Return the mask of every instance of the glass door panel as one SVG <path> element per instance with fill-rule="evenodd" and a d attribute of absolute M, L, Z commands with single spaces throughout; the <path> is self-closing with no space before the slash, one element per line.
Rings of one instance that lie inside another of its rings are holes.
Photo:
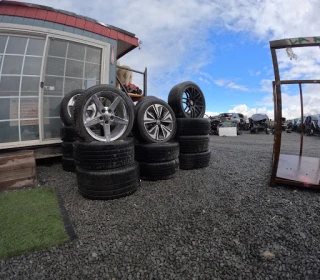
<path fill-rule="evenodd" d="M 71 91 L 77 89 L 86 89 L 92 86 L 100 83 L 101 69 L 102 49 L 87 45 L 60 39 L 53 38 L 49 38 L 49 46 L 45 72 L 44 85 L 43 109 L 44 123 L 44 139 L 59 138 L 59 134 L 61 123 L 59 115 L 60 103 L 64 96 Z"/>
<path fill-rule="evenodd" d="M 14 36 L 0 35 L 0 127 L 0 143 L 20 141 L 39 140 L 39 103 L 40 81 L 41 68 L 43 57 L 45 39 L 22 36 Z"/>

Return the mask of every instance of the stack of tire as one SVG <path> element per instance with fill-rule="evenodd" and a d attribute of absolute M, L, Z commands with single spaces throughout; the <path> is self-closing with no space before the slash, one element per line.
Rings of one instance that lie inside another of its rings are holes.
<path fill-rule="evenodd" d="M 76 173 L 79 193 L 85 198 L 101 200 L 115 199 L 133 194 L 138 188 L 140 184 L 139 169 L 139 165 L 134 159 L 134 138 L 127 138 L 132 129 L 134 118 L 134 104 L 130 98 L 117 88 L 109 85 L 97 85 L 88 89 L 76 99 L 75 106 L 73 113 L 73 123 L 80 141 L 73 143 L 73 155 L 76 165 Z M 97 112 L 90 116 L 89 110 L 93 110 Z"/>
<path fill-rule="evenodd" d="M 133 132 L 136 139 L 135 148 L 135 159 L 140 163 L 140 176 L 142 180 L 156 181 L 157 180 L 164 180 L 172 178 L 178 170 L 179 164 L 179 144 L 176 142 L 171 142 L 174 138 L 176 130 L 176 121 L 174 113 L 170 106 L 164 101 L 152 96 L 147 96 L 139 101 L 135 107 L 135 120 Z"/>
<path fill-rule="evenodd" d="M 205 98 L 199 86 L 192 82 L 183 82 L 173 87 L 170 92 L 168 98 L 168 102 L 175 114 L 177 123 L 176 139 L 179 141 L 180 151 L 179 159 L 180 169 L 189 170 L 203 168 L 209 166 L 211 153 L 209 146 L 209 142 L 210 120 L 203 117 L 205 113 Z"/>
<path fill-rule="evenodd" d="M 109 142 L 101 142 L 97 141 L 89 142 L 74 142 L 73 154 L 76 164 L 76 173 L 79 193 L 86 198 L 95 199 L 114 199 L 130 195 L 136 191 L 140 183 L 139 174 L 139 167 L 138 163 L 134 161 L 134 148 L 133 139 L 119 140 Z"/>
<path fill-rule="evenodd" d="M 62 147 L 62 167 L 64 171 L 71 172 L 75 172 L 76 168 L 73 156 L 73 142 L 79 140 L 73 124 L 72 112 L 75 99 L 79 94 L 83 94 L 84 90 L 78 89 L 80 90 L 74 90 L 65 95 L 61 102 L 60 109 L 60 118 L 64 125 L 60 130 L 60 135 L 62 142 L 63 140 Z"/>

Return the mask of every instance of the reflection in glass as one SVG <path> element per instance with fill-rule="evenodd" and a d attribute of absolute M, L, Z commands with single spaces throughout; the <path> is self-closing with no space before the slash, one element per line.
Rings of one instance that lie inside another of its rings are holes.
<path fill-rule="evenodd" d="M 6 55 L 4 59 L 3 65 L 2 74 L 21 74 L 22 63 L 23 61 L 23 56 L 8 56 Z"/>

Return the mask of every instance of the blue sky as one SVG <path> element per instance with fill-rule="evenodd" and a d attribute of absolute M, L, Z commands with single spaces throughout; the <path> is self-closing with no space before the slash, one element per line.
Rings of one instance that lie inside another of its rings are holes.
<path fill-rule="evenodd" d="M 320 35 L 320 2 L 316 0 L 190 0 L 160 0 L 156 1 L 144 0 L 124 0 L 120 1 L 92 0 L 31 0 L 30 2 L 59 8 L 94 18 L 102 22 L 119 27 L 134 33 L 142 42 L 141 50 L 137 49 L 126 55 L 120 60 L 122 65 L 128 65 L 140 71 L 148 66 L 148 93 L 166 100 L 170 90 L 175 84 L 190 80 L 196 82 L 205 94 L 208 114 L 212 115 L 222 112 L 240 112 L 250 117 L 255 111 L 266 113 L 273 119 L 272 87 L 273 70 L 269 46 L 269 40 Z M 320 79 L 320 48 L 301 48 L 292 50 L 298 55 L 298 60 L 290 60 L 284 50 L 279 52 L 279 63 L 283 79 Z M 288 118 L 298 117 L 300 113 L 299 100 L 297 87 L 291 86 L 283 88 L 283 115 Z M 320 96 L 318 92 L 320 86 L 305 86 L 304 90 L 305 94 L 305 113 L 320 113 Z M 141 86 L 141 79 L 136 73 L 133 77 L 133 83 Z"/>

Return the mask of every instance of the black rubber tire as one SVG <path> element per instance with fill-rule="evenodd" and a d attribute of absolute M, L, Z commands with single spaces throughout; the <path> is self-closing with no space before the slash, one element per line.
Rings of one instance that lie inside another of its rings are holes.
<path fill-rule="evenodd" d="M 164 101 L 157 98 L 151 98 L 142 103 L 138 111 L 137 110 L 136 123 L 136 131 L 135 136 L 140 140 L 147 143 L 151 143 L 168 142 L 174 138 L 176 131 L 176 119 L 174 113 L 169 105 Z M 166 108 L 170 113 L 172 118 L 172 128 L 171 133 L 167 138 L 159 140 L 153 139 L 147 132 L 144 126 L 144 115 L 149 106 L 156 105 L 154 104 L 159 104 Z"/>
<path fill-rule="evenodd" d="M 152 163 L 140 162 L 140 178 L 143 180 L 153 181 L 160 180 L 165 180 L 169 179 L 173 177 L 177 171 L 179 167 L 179 159 L 169 161 L 156 163 Z"/>
<path fill-rule="evenodd" d="M 139 174 L 139 165 L 136 161 L 133 164 L 125 167 L 114 169 L 99 171 L 91 171 L 81 168 L 77 166 L 76 170 L 79 192 L 84 196 L 88 198 L 95 199 L 113 199 L 125 196 L 135 192 L 138 187 L 140 183 Z"/>
<path fill-rule="evenodd" d="M 202 107 L 200 111 L 199 112 L 198 111 L 196 116 L 195 116 L 191 118 L 202 118 L 205 114 L 206 107 L 205 100 L 204 96 L 199 86 L 193 82 L 189 81 L 175 85 L 169 93 L 168 98 L 168 103 L 172 108 L 177 118 L 189 118 L 191 117 L 186 111 L 185 113 L 183 102 L 183 95 L 187 88 L 193 88 L 197 90 L 202 103 Z"/>
<path fill-rule="evenodd" d="M 154 100 L 154 99 L 158 100 L 160 99 L 154 96 L 147 96 L 141 99 L 136 103 L 134 108 L 135 116 L 136 117 L 137 112 L 142 104 L 148 100 Z"/>
<path fill-rule="evenodd" d="M 62 141 L 67 142 L 72 142 L 78 139 L 78 136 L 74 127 L 72 126 L 63 126 L 65 127 L 61 127 L 60 132 L 60 136 Z"/>
<path fill-rule="evenodd" d="M 81 89 L 76 89 L 66 94 L 62 100 L 60 106 L 60 115 L 61 121 L 65 124 L 63 125 L 69 126 L 73 125 L 73 118 L 72 114 L 71 117 L 68 112 L 68 104 L 71 98 L 77 95 L 83 94 L 85 91 Z"/>
<path fill-rule="evenodd" d="M 127 126 L 123 134 L 115 140 L 120 140 L 124 139 L 128 136 L 132 129 L 134 121 L 134 104 L 130 97 L 123 92 L 119 89 L 113 86 L 106 84 L 101 84 L 92 87 L 86 90 L 84 94 L 80 95 L 75 104 L 74 117 L 74 125 L 77 133 L 81 140 L 88 142 L 97 141 L 97 139 L 93 138 L 87 131 L 84 125 L 83 115 L 82 112 L 87 101 L 89 99 L 94 95 L 103 92 L 102 96 L 109 92 L 116 94 L 121 98 L 125 107 L 127 111 L 129 121 Z"/>
<path fill-rule="evenodd" d="M 75 142 L 73 146 L 73 156 L 76 162 L 77 166 L 90 170 L 101 170 L 118 168 L 134 164 L 134 149 L 133 138 L 129 139 L 123 140 L 118 140 L 110 142 L 102 142 L 96 141 L 88 143 L 84 142 Z"/>
<path fill-rule="evenodd" d="M 95 200 L 111 200 L 120 198 L 125 197 L 131 195 L 137 191 L 138 187 L 137 185 L 136 187 L 132 188 L 128 188 L 128 191 L 122 190 L 118 192 L 120 193 L 110 194 L 111 193 L 105 194 L 105 192 L 100 192 L 92 191 L 78 187 L 78 190 L 81 195 L 85 198 Z"/>
<path fill-rule="evenodd" d="M 135 159 L 139 162 L 153 163 L 158 162 L 163 162 L 173 160 L 178 158 L 179 156 L 179 143 L 177 142 L 168 142 L 166 143 L 159 143 L 145 144 L 139 143 L 135 144 Z"/>
<path fill-rule="evenodd" d="M 210 123 L 209 119 L 205 118 L 176 118 L 177 126 L 176 137 L 184 135 L 186 136 L 193 135 L 208 135 L 210 131 Z"/>
<path fill-rule="evenodd" d="M 63 142 L 62 145 L 62 151 L 63 157 L 73 157 L 73 142 Z"/>
<path fill-rule="evenodd" d="M 143 103 L 149 100 L 160 100 L 157 97 L 153 96 L 147 96 L 141 99 L 135 104 L 134 109 L 134 114 L 135 118 L 133 128 L 131 132 L 135 137 L 136 135 L 138 139 L 139 137 L 139 132 L 137 126 L 137 113 L 139 109 Z"/>
<path fill-rule="evenodd" d="M 62 157 L 62 167 L 64 171 L 71 172 L 75 172 L 76 168 L 75 162 L 73 158 L 71 157 Z"/>
<path fill-rule="evenodd" d="M 209 149 L 208 151 L 200 153 L 189 154 L 185 153 L 180 153 L 179 159 L 180 165 L 180 169 L 187 170 L 197 169 L 202 168 L 209 166 L 210 160 L 211 152 Z"/>
<path fill-rule="evenodd" d="M 178 139 L 180 147 L 180 153 L 188 153 L 186 154 L 193 153 L 201 153 L 209 150 L 209 142 L 210 140 L 209 135 L 191 135 L 189 136 L 180 136 Z"/>

